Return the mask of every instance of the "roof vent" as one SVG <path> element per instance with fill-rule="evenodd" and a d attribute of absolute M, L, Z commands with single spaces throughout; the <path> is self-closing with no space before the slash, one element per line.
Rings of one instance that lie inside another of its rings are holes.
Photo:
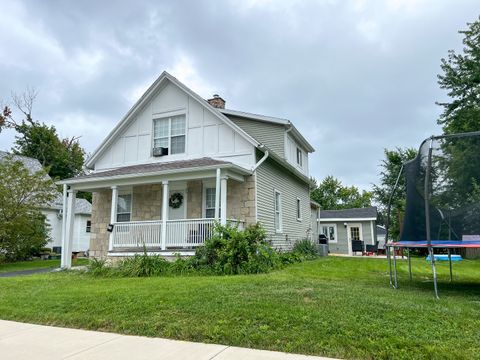
<path fill-rule="evenodd" d="M 212 98 L 207 100 L 208 103 L 212 106 L 216 108 L 224 109 L 226 101 L 217 94 L 214 94 Z"/>

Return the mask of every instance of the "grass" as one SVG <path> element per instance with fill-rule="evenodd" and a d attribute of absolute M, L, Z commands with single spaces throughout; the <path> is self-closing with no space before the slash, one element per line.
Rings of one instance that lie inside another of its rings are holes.
<path fill-rule="evenodd" d="M 17 271 L 38 269 L 51 268 L 56 268 L 60 267 L 60 262 L 59 258 L 54 260 L 39 260 L 23 261 L 11 263 L 6 263 L 0 264 L 0 273 L 12 272 Z M 85 265 L 89 264 L 87 259 L 76 259 L 72 261 L 73 266 Z"/>
<path fill-rule="evenodd" d="M 448 264 L 438 263 L 441 300 L 434 300 L 428 263 L 422 259 L 413 259 L 414 281 L 409 283 L 406 260 L 399 264 L 400 289 L 389 289 L 386 260 L 359 258 L 359 259 L 331 257 L 292 265 L 282 270 L 263 275 L 144 278 L 93 278 L 85 274 L 71 273 L 58 273 L 15 278 L 0 279 L 0 317 L 4 319 L 95 330 L 214 343 L 290 352 L 346 358 L 381 359 L 480 359 L 480 262 L 466 261 L 454 265 L 455 284 L 448 284 Z"/>

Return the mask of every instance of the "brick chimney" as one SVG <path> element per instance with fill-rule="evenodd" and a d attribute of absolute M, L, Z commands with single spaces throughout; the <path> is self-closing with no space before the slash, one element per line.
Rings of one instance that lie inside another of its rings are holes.
<path fill-rule="evenodd" d="M 213 98 L 207 100 L 209 104 L 216 108 L 220 108 L 224 110 L 226 101 L 217 94 L 215 94 L 214 93 Z"/>

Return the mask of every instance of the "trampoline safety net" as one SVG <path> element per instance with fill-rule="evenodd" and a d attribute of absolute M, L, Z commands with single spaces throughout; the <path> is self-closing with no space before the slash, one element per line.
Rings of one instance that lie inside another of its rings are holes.
<path fill-rule="evenodd" d="M 404 165 L 407 188 L 407 195 L 404 222 L 400 241 L 445 241 L 480 240 L 480 132 L 441 136 L 429 138 L 421 144 L 417 157 Z"/>

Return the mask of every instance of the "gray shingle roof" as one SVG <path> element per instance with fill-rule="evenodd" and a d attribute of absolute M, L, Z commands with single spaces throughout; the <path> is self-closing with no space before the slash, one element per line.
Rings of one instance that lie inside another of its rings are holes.
<path fill-rule="evenodd" d="M 4 160 L 7 156 L 11 155 L 15 161 L 16 160 L 21 161 L 23 164 L 29 171 L 32 174 L 43 169 L 42 165 L 40 163 L 37 159 L 24 156 L 11 154 L 0 150 L 0 162 Z M 76 199 L 75 206 L 75 213 L 80 214 L 91 214 L 92 209 L 92 205 L 87 200 L 83 199 Z M 58 193 L 55 199 L 49 204 L 45 204 L 44 207 L 46 209 L 51 209 L 58 210 L 62 209 L 63 197 L 61 193 Z"/>
<path fill-rule="evenodd" d="M 42 165 L 40 163 L 37 159 L 24 156 L 11 154 L 3 151 L 0 151 L 0 161 L 2 161 L 8 156 L 12 156 L 14 160 L 19 161 L 21 161 L 24 165 L 29 171 L 32 174 L 43 169 Z"/>
<path fill-rule="evenodd" d="M 368 207 L 366 208 L 355 208 L 339 210 L 320 210 L 320 219 L 354 219 L 373 218 L 377 218 L 377 207 Z"/>
<path fill-rule="evenodd" d="M 102 177 L 111 177 L 124 175 L 154 173 L 158 172 L 202 167 L 220 165 L 231 164 L 231 162 L 221 161 L 206 157 L 197 159 L 176 161 L 168 162 L 161 162 L 127 166 L 122 167 L 110 170 L 96 172 L 91 174 L 77 177 L 68 180 L 92 179 Z"/>

